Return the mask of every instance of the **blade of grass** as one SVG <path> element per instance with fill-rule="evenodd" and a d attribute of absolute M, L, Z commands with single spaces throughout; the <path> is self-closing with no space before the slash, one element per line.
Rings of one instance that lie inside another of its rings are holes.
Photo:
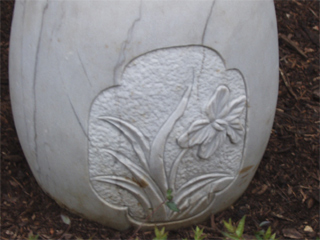
<path fill-rule="evenodd" d="M 271 227 L 269 226 L 265 234 L 264 235 L 266 239 L 269 239 L 272 233 L 271 231 Z"/>
<path fill-rule="evenodd" d="M 272 234 L 270 238 L 271 240 L 275 240 L 276 234 L 275 232 L 274 234 Z"/>
<path fill-rule="evenodd" d="M 223 221 L 225 227 L 228 231 L 230 233 L 234 233 L 235 232 L 235 228 L 231 222 L 231 219 L 229 219 L 229 222 Z"/>
<path fill-rule="evenodd" d="M 236 235 L 240 238 L 242 237 L 244 229 L 245 224 L 245 220 L 246 216 L 243 216 L 239 223 L 237 228 L 236 231 Z"/>
<path fill-rule="evenodd" d="M 155 238 L 152 239 L 155 240 L 167 240 L 167 238 L 168 232 L 165 232 L 165 227 L 163 227 L 160 231 L 156 226 L 155 228 Z"/>
<path fill-rule="evenodd" d="M 222 232 L 223 235 L 228 238 L 235 240 L 239 240 L 239 238 L 228 233 L 224 232 Z"/>

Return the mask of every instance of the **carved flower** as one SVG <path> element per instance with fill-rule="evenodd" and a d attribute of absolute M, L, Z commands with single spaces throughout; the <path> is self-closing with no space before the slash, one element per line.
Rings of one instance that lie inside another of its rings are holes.
<path fill-rule="evenodd" d="M 240 117 L 244 109 L 245 103 L 245 96 L 241 96 L 235 99 L 230 99 L 230 90 L 225 86 L 219 86 L 207 105 L 205 110 L 208 117 L 207 119 L 203 119 L 197 120 L 191 124 L 187 131 L 178 138 L 178 144 L 183 148 L 194 147 L 192 146 L 199 145 L 197 157 L 204 159 L 208 159 L 223 143 L 226 139 L 228 137 L 233 144 L 240 142 L 243 129 L 242 125 L 240 121 Z"/>

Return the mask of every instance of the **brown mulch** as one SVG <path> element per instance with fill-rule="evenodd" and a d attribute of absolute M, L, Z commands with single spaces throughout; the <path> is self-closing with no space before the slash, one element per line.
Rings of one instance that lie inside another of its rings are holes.
<path fill-rule="evenodd" d="M 242 216 L 246 215 L 245 233 L 252 237 L 254 232 L 265 227 L 259 227 L 260 223 L 265 221 L 269 224 L 280 239 L 315 239 L 319 234 L 319 183 L 320 179 L 319 164 L 319 114 L 320 110 L 319 101 L 320 97 L 319 84 L 319 2 L 315 0 L 300 1 L 296 0 L 290 1 L 276 1 L 276 5 L 279 33 L 280 68 L 279 75 L 280 82 L 278 102 L 275 119 L 269 144 L 254 178 L 245 193 L 233 206 L 222 212 L 218 213 L 199 225 L 210 239 L 217 239 L 222 237 L 220 231 L 224 229 L 222 221 L 230 218 L 234 221 L 238 221 Z M 124 232 L 119 232 L 96 223 L 77 216 L 60 207 L 40 189 L 31 172 L 21 149 L 14 126 L 10 104 L 7 65 L 9 46 L 9 37 L 13 6 L 13 1 L 1 1 L 1 183 L 1 239 L 27 239 L 29 234 L 39 235 L 39 239 L 128 239 L 134 233 L 134 229 L 130 229 Z M 194 234 L 191 227 L 168 232 L 170 239 L 192 238 Z M 140 231 L 137 235 L 140 239 L 151 239 L 155 236 L 152 231 L 144 232 Z M 65 224 L 61 218 L 61 213 L 67 216 L 72 220 L 70 225 Z"/>

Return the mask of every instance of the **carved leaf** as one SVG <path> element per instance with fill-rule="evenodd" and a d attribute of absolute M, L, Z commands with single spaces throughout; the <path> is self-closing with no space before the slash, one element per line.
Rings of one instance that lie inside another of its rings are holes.
<path fill-rule="evenodd" d="M 163 155 L 164 155 L 165 145 L 167 138 L 170 133 L 176 122 L 183 114 L 187 105 L 192 88 L 190 85 L 185 92 L 179 104 L 172 114 L 169 117 L 163 125 L 156 136 L 152 144 L 150 152 L 149 164 L 150 168 L 150 173 L 160 188 L 163 194 L 165 194 L 168 188 L 168 184 L 165 169 Z"/>
<path fill-rule="evenodd" d="M 123 177 L 119 176 L 100 176 L 92 178 L 93 181 L 97 181 L 104 182 L 106 183 L 115 185 L 120 187 L 126 190 L 135 196 L 145 211 L 146 212 L 148 212 L 148 209 L 152 208 L 151 204 L 148 199 L 145 193 L 142 189 L 140 185 L 133 181 Z"/>
<path fill-rule="evenodd" d="M 173 199 L 179 208 L 181 213 L 182 214 L 172 213 L 169 219 L 180 219 L 184 217 L 199 213 L 208 207 L 212 201 L 215 194 L 216 193 L 224 189 L 233 181 L 234 177 L 226 174 L 216 173 L 210 173 L 190 180 L 181 187 L 176 194 L 176 197 Z M 203 194 L 204 190 L 207 194 Z"/>
<path fill-rule="evenodd" d="M 134 176 L 137 181 L 141 183 L 143 183 L 143 191 L 145 192 L 149 199 L 153 208 L 159 207 L 156 214 L 154 214 L 154 218 L 156 221 L 158 216 L 161 220 L 162 220 L 166 218 L 166 210 L 164 206 L 160 206 L 164 200 L 165 199 L 165 195 L 163 195 L 159 188 L 152 178 L 150 176 L 145 170 L 128 159 L 128 158 L 121 154 L 111 150 L 102 150 L 104 151 L 115 157 L 115 159 L 122 163 Z"/>
<path fill-rule="evenodd" d="M 179 164 L 181 160 L 187 151 L 189 149 L 185 149 L 181 151 L 181 152 L 178 156 L 173 163 L 170 171 L 169 180 L 169 189 L 172 189 L 173 192 L 175 192 L 175 180 L 177 173 Z"/>
<path fill-rule="evenodd" d="M 209 184 L 213 184 L 215 185 L 211 185 L 211 191 L 209 192 L 216 192 L 220 191 L 226 187 L 226 184 L 229 184 L 233 179 L 234 178 L 226 174 L 216 173 L 209 173 L 211 174 L 207 174 L 200 176 L 199 176 L 190 180 L 181 186 L 176 195 L 176 199 L 175 200 L 178 206 L 181 201 L 185 198 L 190 198 L 191 196 L 192 195 L 198 191 L 201 191 L 203 187 L 205 187 Z"/>
<path fill-rule="evenodd" d="M 145 170 L 149 171 L 149 167 L 147 161 L 146 155 L 144 155 L 149 153 L 149 142 L 140 130 L 129 123 L 125 121 L 112 117 L 102 117 L 98 118 L 100 119 L 107 122 L 111 124 L 123 133 L 128 140 L 129 140 L 141 163 Z"/>
<path fill-rule="evenodd" d="M 209 194 L 205 195 L 201 195 L 197 196 L 199 197 L 196 202 L 192 202 L 191 198 L 187 201 L 183 202 L 183 203 L 180 207 L 181 210 L 179 215 L 174 213 L 172 214 L 172 218 L 170 219 L 178 219 L 176 218 L 182 219 L 186 217 L 198 214 L 205 210 L 209 207 L 213 200 L 214 194 Z"/>
<path fill-rule="evenodd" d="M 206 209 L 207 206 L 211 204 L 209 203 L 212 202 L 215 195 L 214 193 L 211 194 L 203 195 L 202 198 L 201 198 L 192 204 L 189 205 L 187 210 L 185 211 L 189 212 L 189 215 L 194 215 L 202 211 L 202 209 Z"/>

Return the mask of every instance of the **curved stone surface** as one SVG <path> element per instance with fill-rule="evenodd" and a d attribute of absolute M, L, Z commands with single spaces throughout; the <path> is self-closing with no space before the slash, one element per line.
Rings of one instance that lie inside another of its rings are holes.
<path fill-rule="evenodd" d="M 58 202 L 71 210 L 108 226 L 122 230 L 143 223 L 147 228 L 155 224 L 173 228 L 189 225 L 201 221 L 210 214 L 228 207 L 243 193 L 255 173 L 268 141 L 275 110 L 278 85 L 278 57 L 276 19 L 272 1 L 230 1 L 222 0 L 200 1 L 16 1 L 10 44 L 10 88 L 15 122 L 21 144 L 32 171 L 42 188 Z"/>

